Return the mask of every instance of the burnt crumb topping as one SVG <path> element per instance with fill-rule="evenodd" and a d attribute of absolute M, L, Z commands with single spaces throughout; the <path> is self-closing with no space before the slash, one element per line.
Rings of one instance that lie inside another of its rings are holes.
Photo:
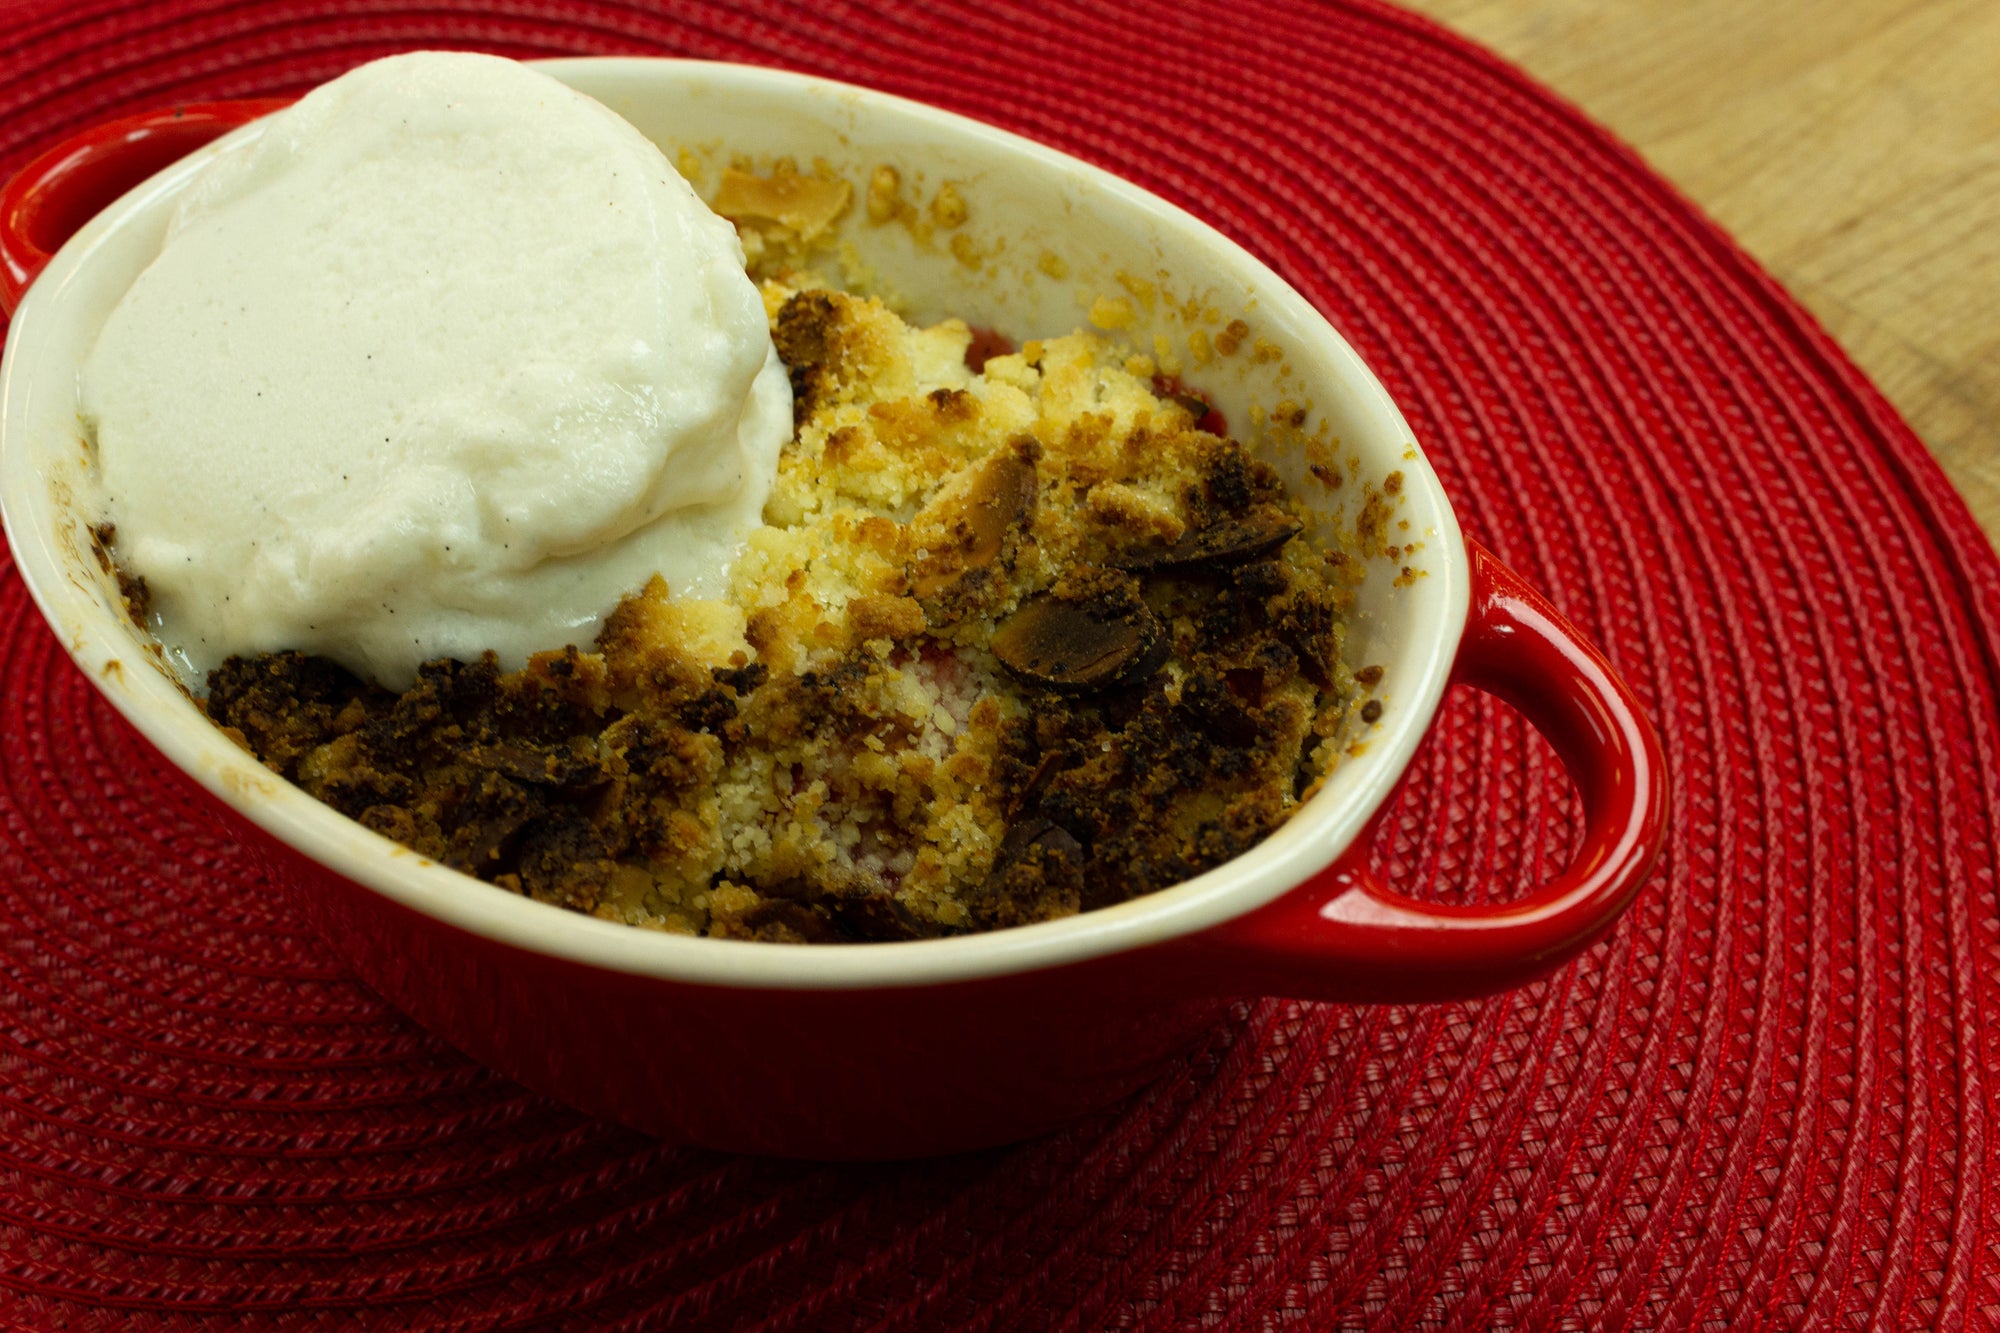
<path fill-rule="evenodd" d="M 677 602 L 658 581 L 617 607 L 592 649 L 544 652 L 510 673 L 494 659 L 431 662 L 400 695 L 359 680 L 332 662 L 287 652 L 229 661 L 209 677 L 208 713 L 272 768 L 339 810 L 424 855 L 541 901 L 654 928 L 794 944 L 908 940 L 1031 923 L 1119 903 L 1185 880 L 1257 845 L 1335 763 L 1346 719 L 1374 709 L 1341 661 L 1342 622 L 1353 590 L 1305 538 L 1299 511 L 1276 474 L 1233 442 L 1195 428 L 1196 410 L 1121 376 L 1086 338 L 986 351 L 982 378 L 964 369 L 965 342 L 905 328 L 874 303 L 829 291 L 766 292 L 777 345 L 791 372 L 800 424 L 767 515 L 775 535 L 743 561 L 735 605 Z"/>

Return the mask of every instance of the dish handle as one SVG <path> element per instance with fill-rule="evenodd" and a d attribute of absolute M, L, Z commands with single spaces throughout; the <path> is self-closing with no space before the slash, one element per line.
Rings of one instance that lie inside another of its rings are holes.
<path fill-rule="evenodd" d="M 0 189 L 0 313 L 12 315 L 26 289 L 64 242 L 107 205 L 157 172 L 231 130 L 291 103 L 291 98 L 234 100 L 163 108 L 96 125 L 70 137 L 30 162 Z"/>
<path fill-rule="evenodd" d="M 1541 596 L 1481 546 L 1467 543 L 1472 585 L 1467 625 L 1453 666 L 1452 681 L 1488 691 L 1516 707 L 1556 750 L 1581 797 L 1585 831 L 1576 857 L 1560 876 L 1514 901 L 1464 906 L 1421 902 L 1393 890 L 1369 866 L 1380 815 L 1333 865 L 1282 898 L 1189 940 L 1201 959 L 1204 978 L 1224 992 L 1324 1000 L 1400 1002 L 1466 998 L 1521 984 L 1559 965 L 1606 933 L 1647 877 L 1665 841 L 1668 784 L 1662 744 L 1629 689 L 1602 655 Z"/>

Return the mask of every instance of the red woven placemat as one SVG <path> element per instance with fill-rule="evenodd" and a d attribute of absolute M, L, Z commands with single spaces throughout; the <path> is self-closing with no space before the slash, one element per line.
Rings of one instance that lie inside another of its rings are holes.
<path fill-rule="evenodd" d="M 297 1326 L 851 1329 L 1955 1327 L 2000 1319 L 2000 1187 L 1989 1142 L 1996 1047 L 1996 559 L 1909 430 L 1787 297 L 1627 153 L 1511 70 L 1422 22 L 1370 5 L 1271 7 L 1062 4 L 719 6 L 447 0 L 431 5 L 90 1 L 12 7 L 0 67 L 0 174 L 88 121 L 177 99 L 293 92 L 392 49 L 448 43 L 515 53 L 674 53 L 773 63 L 870 84 L 990 119 L 1106 165 L 1217 223 L 1289 277 L 1346 332 L 1404 405 L 1467 525 L 1596 635 L 1653 709 L 1675 769 L 1673 844 L 1658 876 L 1611 943 L 1528 991 L 1478 1004 L 1412 1009 L 1247 1004 L 1179 1071 L 1120 1111 L 1012 1150 L 898 1167 L 827 1167 L 719 1157 L 656 1145 L 527 1095 L 442 1048 L 351 981 L 183 786 L 147 777 L 141 746 L 70 667 L 4 564 L 0 587 L 0 1321 L 28 1328 L 182 1328 L 263 1320 Z M 1546 871 L 1567 849 L 1565 790 L 1541 745 L 1497 706 L 1455 700 L 1402 797 L 1390 871 L 1418 891 L 1498 891 Z"/>

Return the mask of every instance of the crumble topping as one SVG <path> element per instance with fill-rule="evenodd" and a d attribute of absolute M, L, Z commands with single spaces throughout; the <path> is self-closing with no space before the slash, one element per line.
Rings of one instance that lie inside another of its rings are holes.
<path fill-rule="evenodd" d="M 763 285 L 767 316 L 794 386 L 796 434 L 725 602 L 676 598 L 659 578 L 618 606 L 595 645 L 540 653 L 510 674 L 493 659 L 431 662 L 400 696 L 297 652 L 232 659 L 211 675 L 207 710 L 273 769 L 374 830 L 506 889 L 631 925 L 716 936 L 798 942 L 911 939 L 1030 923 L 1117 903 L 1182 881 L 1255 846 L 1317 787 L 1364 692 L 1341 659 L 1355 565 L 1304 540 L 1302 512 L 1271 469 L 1202 425 L 1219 421 L 1176 383 L 1164 397 L 1091 334 L 1031 342 L 1017 351 L 956 321 L 912 329 L 882 305 L 791 274 Z"/>

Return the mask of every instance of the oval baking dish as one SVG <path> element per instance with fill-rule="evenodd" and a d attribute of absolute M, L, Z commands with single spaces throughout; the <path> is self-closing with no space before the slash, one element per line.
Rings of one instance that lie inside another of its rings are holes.
<path fill-rule="evenodd" d="M 22 577 L 76 664 L 170 764 L 209 791 L 355 970 L 386 997 L 468 1053 L 534 1088 L 657 1134 L 714 1147 L 821 1157 L 895 1157 L 970 1148 L 1030 1135 L 1123 1097 L 1195 1041 L 1231 995 L 1266 994 L 1353 1001 L 1409 1001 L 1477 995 L 1536 977 L 1604 934 L 1644 879 L 1665 833 L 1665 772 L 1658 740 L 1606 660 L 1500 562 L 1463 539 L 1436 478 L 1389 395 L 1328 323 L 1268 269 L 1212 229 L 1132 185 L 1032 142 L 902 99 L 777 71 L 667 59 L 550 61 L 541 68 L 610 105 L 692 171 L 735 159 L 821 163 L 862 190 L 884 164 L 917 195 L 949 182 L 966 209 L 959 245 L 851 210 L 842 238 L 855 265 L 918 320 L 954 315 L 1025 338 L 1069 332 L 1098 300 L 1125 297 L 1119 333 L 1141 347 L 1183 344 L 1209 311 L 1237 320 L 1261 354 L 1213 358 L 1197 381 L 1239 428 L 1285 398 L 1309 404 L 1297 431 L 1245 438 L 1339 532 L 1366 495 L 1393 495 L 1408 549 L 1372 568 L 1349 634 L 1352 660 L 1382 664 L 1380 721 L 1291 820 L 1251 852 L 1181 885 L 1112 908 L 990 934 L 901 943 L 802 948 L 641 932 L 501 892 L 401 849 L 277 779 L 214 727 L 151 653 L 92 549 L 90 461 L 76 423 L 76 372 L 109 308 L 157 250 L 166 212 L 201 160 L 247 143 L 274 102 L 180 108 L 101 127 L 32 163 L 0 196 L 0 300 L 18 300 L 0 378 L 0 503 Z M 1580 791 L 1585 821 L 1580 850 L 1565 874 L 1501 904 L 1447 908 L 1402 897 L 1368 870 L 1368 834 L 1454 680 L 1506 697 L 1553 744 Z M 1309 485 L 1304 438 L 1335 441 L 1362 483 L 1334 490 Z"/>

